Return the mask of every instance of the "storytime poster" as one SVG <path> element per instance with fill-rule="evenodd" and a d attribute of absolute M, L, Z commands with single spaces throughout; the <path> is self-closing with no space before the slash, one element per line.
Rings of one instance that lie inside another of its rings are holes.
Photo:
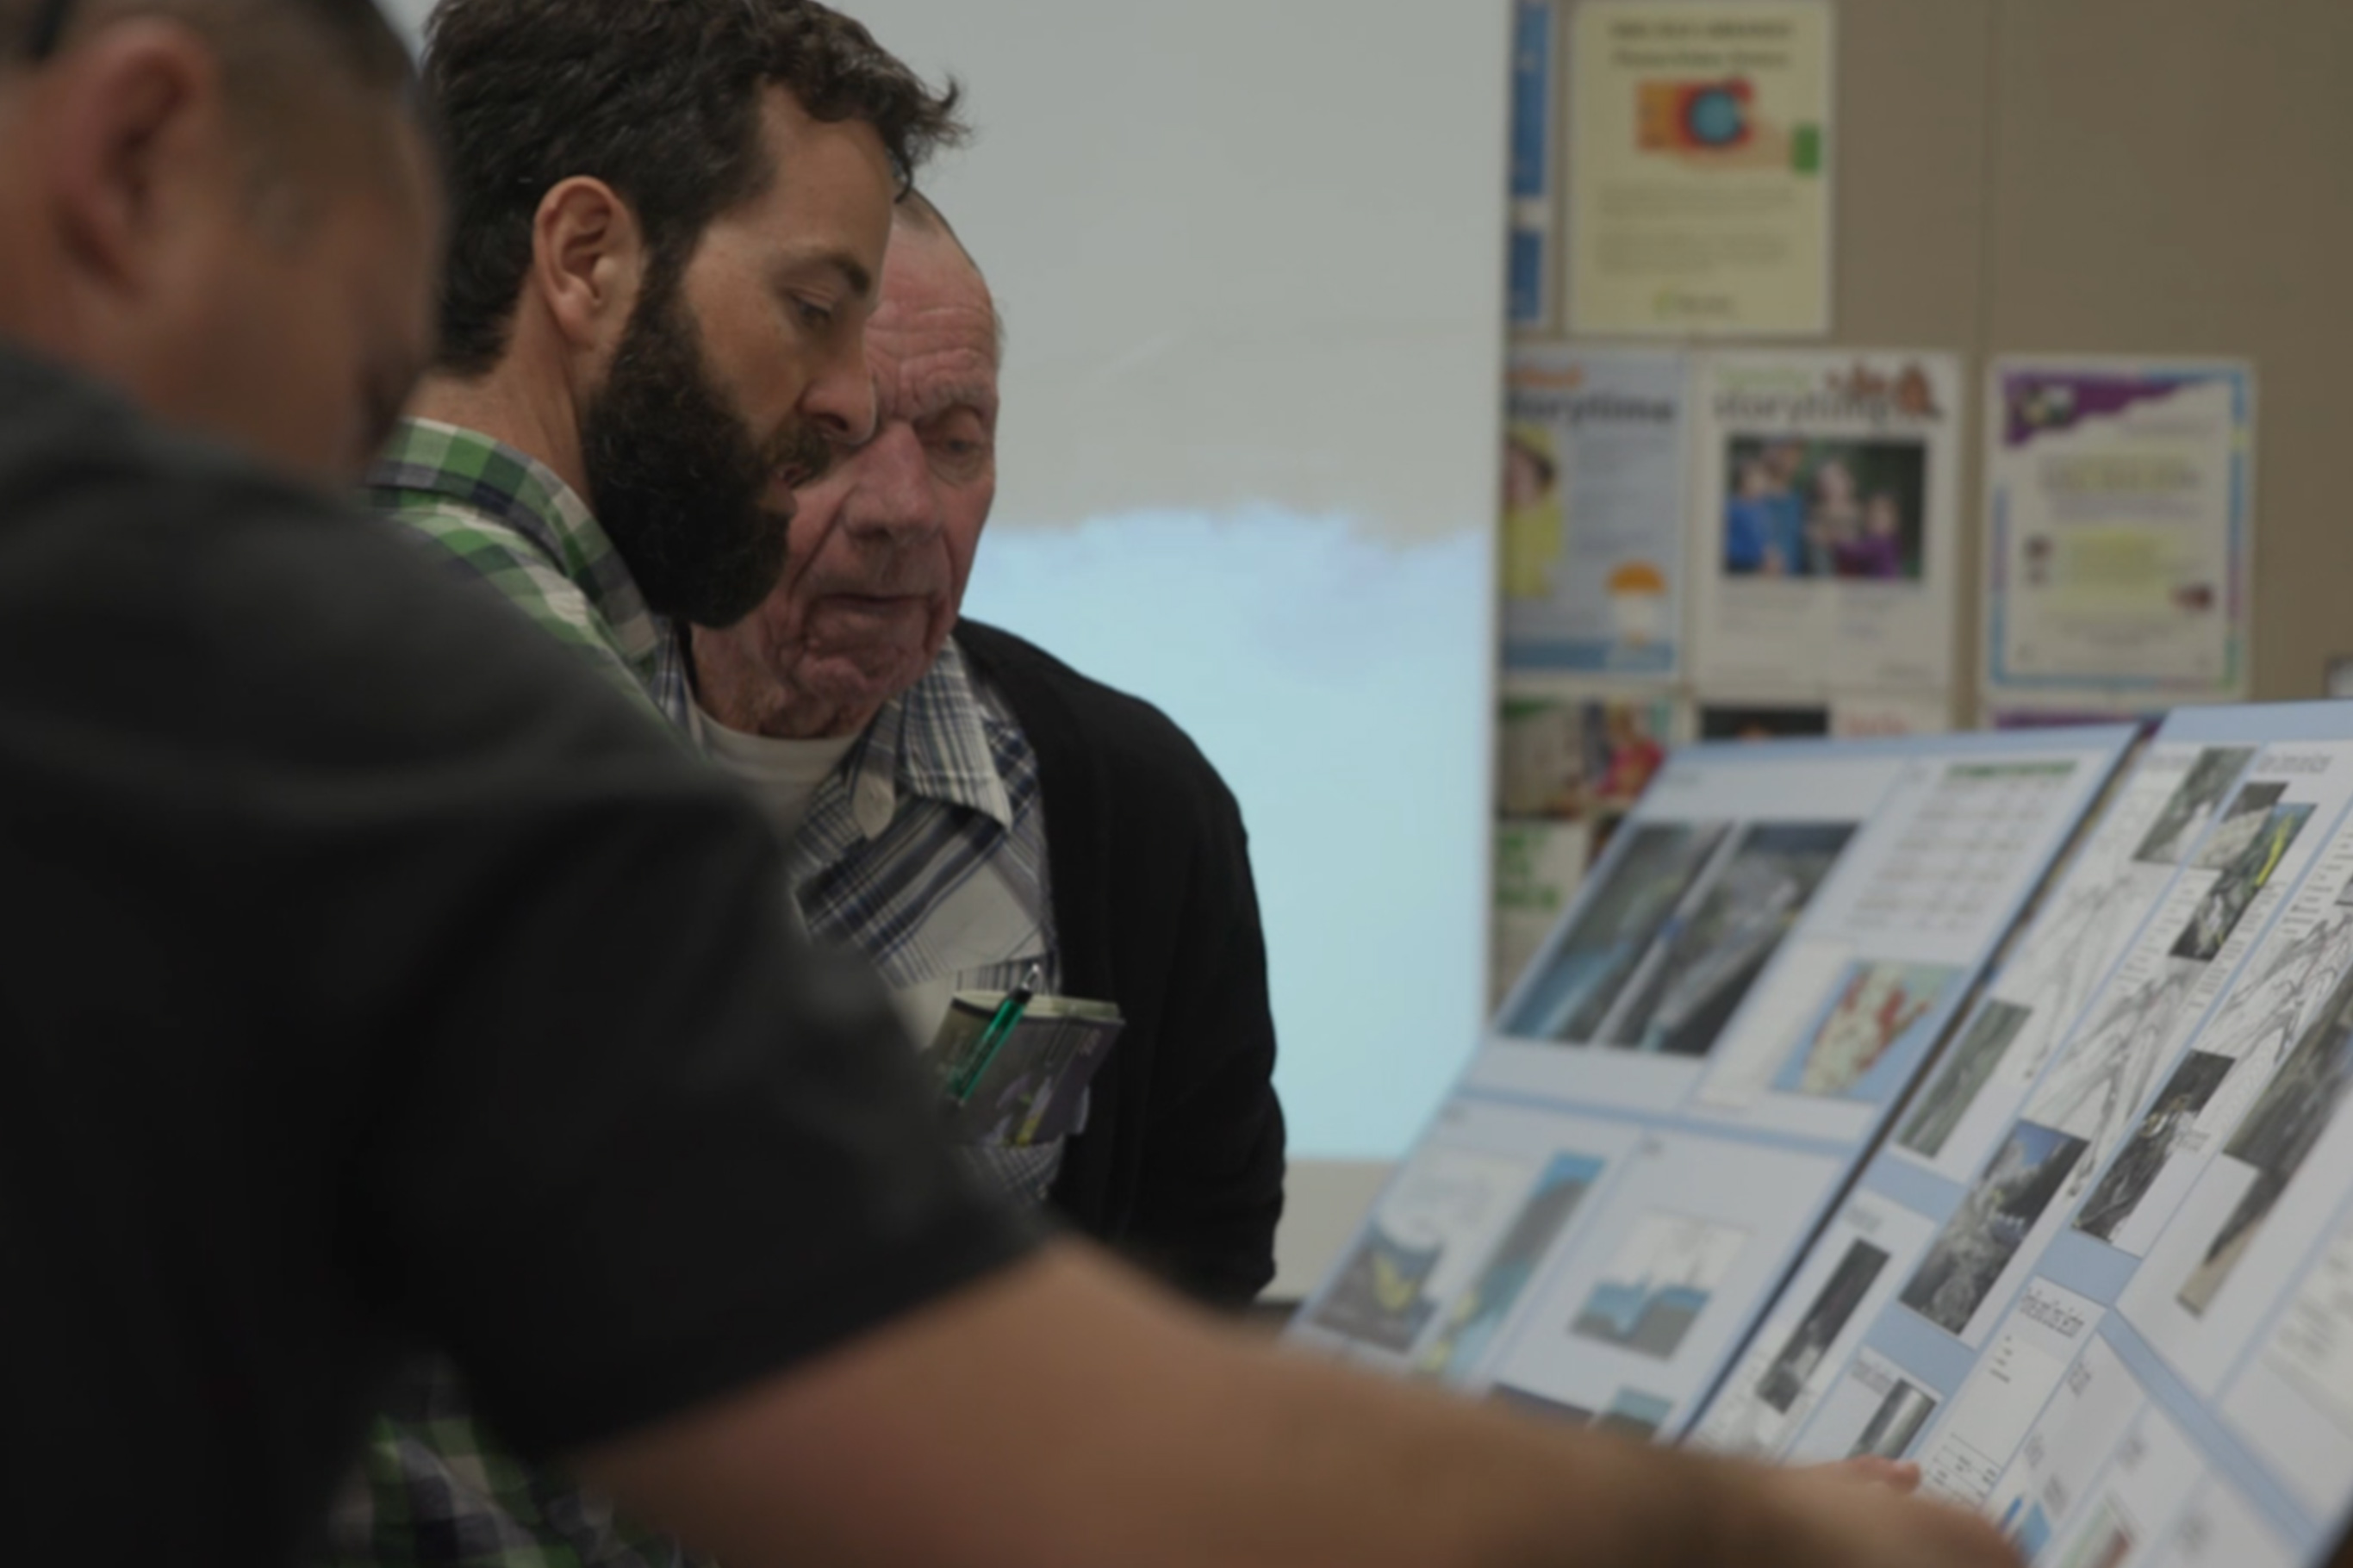
<path fill-rule="evenodd" d="M 1683 516 L 1687 361 L 1674 353 L 1589 351 L 1550 344 L 1514 351 L 1510 365 L 1504 461 L 1502 567 L 1505 668 L 1674 679 L 1682 669 L 1685 577 Z"/>
<path fill-rule="evenodd" d="M 1962 409 L 1960 367 L 1950 355 L 1911 352 L 1756 353 L 1711 354 L 1700 362 L 1694 395 L 1690 553 L 1694 582 L 1694 673 L 1704 689 L 1784 691 L 1793 696 L 1845 689 L 1936 693 L 1950 685 L 1958 552 L 1957 504 Z"/>

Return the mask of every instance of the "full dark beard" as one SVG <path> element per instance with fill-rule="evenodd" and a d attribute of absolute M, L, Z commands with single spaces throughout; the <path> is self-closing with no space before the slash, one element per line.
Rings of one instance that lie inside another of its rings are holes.
<path fill-rule="evenodd" d="M 775 588 L 784 571 L 791 511 L 766 508 L 761 501 L 776 472 L 795 468 L 805 483 L 828 467 L 832 449 L 819 431 L 796 419 L 764 448 L 710 375 L 695 322 L 687 315 L 674 278 L 652 280 L 631 317 L 606 383 L 586 409 L 581 432 L 584 468 L 594 511 L 654 613 L 716 629 L 733 626 L 754 610 Z"/>

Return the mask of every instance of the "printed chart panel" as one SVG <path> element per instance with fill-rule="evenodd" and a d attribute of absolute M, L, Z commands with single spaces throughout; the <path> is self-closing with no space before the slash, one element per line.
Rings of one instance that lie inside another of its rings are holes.
<path fill-rule="evenodd" d="M 1449 1105 L 1293 1329 L 1295 1338 L 1356 1359 L 1513 1399 L 1557 1416 L 1674 1439 L 1737 1354 L 2023 909 L 2116 772 L 2132 735 L 2114 728 L 2033 733 L 1690 747 L 1671 758 L 1516 986 Z M 1813 1285 L 1830 1297 L 1810 1323 L 1790 1323 L 1767 1406 L 1781 1423 L 1821 1399 L 1825 1360 L 1894 1283 L 1897 1268 Z M 1927 1242 L 1927 1222 L 1865 1205 L 1852 1224 L 1883 1223 L 1907 1269 Z"/>
<path fill-rule="evenodd" d="M 1791 1320 L 1810 1287 L 1828 1304 L 1801 1387 L 1820 1394 L 1802 1424 L 1758 1415 L 1767 1331 L 1702 1415 L 1695 1437 L 1718 1447 L 1809 1460 L 1871 1451 L 1917 1458 L 1930 1490 L 1987 1511 L 2034 1564 L 2317 1563 L 2353 1513 L 2353 1118 L 2343 1114 L 2353 1081 L 2353 706 L 2302 704 L 2179 712 L 2126 776 L 1846 1201 L 1906 1216 L 1896 1234 L 1934 1233 L 1915 1261 L 1854 1279 L 1856 1233 L 1833 1225 L 1809 1251 L 1775 1322 Z M 1909 1427 L 1900 1444 L 1864 1442 L 1873 1423 Z"/>

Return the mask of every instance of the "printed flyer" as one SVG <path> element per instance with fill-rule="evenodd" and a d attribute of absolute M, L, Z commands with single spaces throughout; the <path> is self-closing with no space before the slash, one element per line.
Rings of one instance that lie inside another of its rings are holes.
<path fill-rule="evenodd" d="M 1523 679 L 1508 682 L 1499 710 L 1491 1005 L 1499 1004 L 1569 903 L 1588 869 L 1682 736 L 1679 704 L 1668 691 L 1605 693 L 1557 688 Z"/>
<path fill-rule="evenodd" d="M 1570 49 L 1569 330 L 1579 334 L 1821 335 L 1830 330 L 1831 8 L 1824 0 L 1756 0 L 1728 4 L 1588 0 L 1575 12 Z"/>
<path fill-rule="evenodd" d="M 1596 352 L 1548 344 L 1514 351 L 1509 371 L 1504 465 L 1503 571 L 1504 667 L 1672 679 L 1681 672 L 1683 608 L 1683 499 L 1687 365 L 1683 356 L 1660 353 Z"/>
<path fill-rule="evenodd" d="M 1836 689 L 1935 693 L 1949 689 L 1958 572 L 1957 490 L 1962 414 L 1958 362 L 1939 353 L 1757 352 L 1705 356 L 1694 374 L 1691 535 L 1695 675 L 1703 689 L 1781 691 L 1826 697 Z"/>
<path fill-rule="evenodd" d="M 2246 363 L 2119 360 L 2064 361 L 1999 361 L 1989 373 L 1987 689 L 1989 700 L 2068 689 L 2098 690 L 2147 704 L 2241 699 L 2248 694 L 2247 626 L 2253 486 L 2253 372 Z"/>

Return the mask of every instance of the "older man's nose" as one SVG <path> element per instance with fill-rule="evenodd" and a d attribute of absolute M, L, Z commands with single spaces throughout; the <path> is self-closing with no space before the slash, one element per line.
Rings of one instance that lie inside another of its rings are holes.
<path fill-rule="evenodd" d="M 941 524 L 937 491 L 933 483 L 923 442 L 912 425 L 901 420 L 885 423 L 872 440 L 843 462 L 853 470 L 855 482 L 845 510 L 845 522 L 854 531 L 908 539 L 936 531 Z"/>

